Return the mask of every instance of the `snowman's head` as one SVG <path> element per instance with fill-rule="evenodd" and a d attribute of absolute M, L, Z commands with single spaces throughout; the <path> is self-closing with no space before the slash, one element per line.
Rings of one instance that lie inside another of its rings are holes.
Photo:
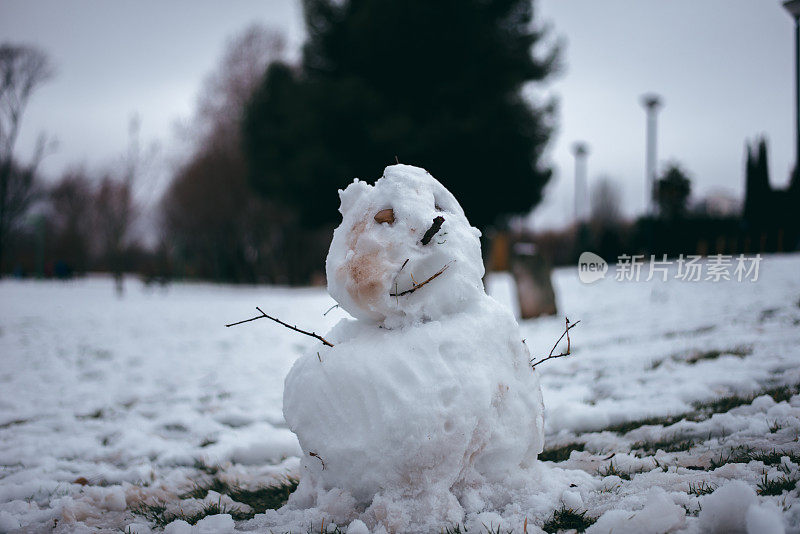
<path fill-rule="evenodd" d="M 383 176 L 373 186 L 357 179 L 340 193 L 343 221 L 335 231 L 326 263 L 329 294 L 346 310 L 356 318 L 378 322 L 390 328 L 421 321 L 433 320 L 460 310 L 483 292 L 482 278 L 484 271 L 480 248 L 479 231 L 471 226 L 453 195 L 424 169 L 406 165 L 395 165 L 386 168 Z M 444 219 L 438 231 L 424 244 L 423 239 L 438 216 Z"/>

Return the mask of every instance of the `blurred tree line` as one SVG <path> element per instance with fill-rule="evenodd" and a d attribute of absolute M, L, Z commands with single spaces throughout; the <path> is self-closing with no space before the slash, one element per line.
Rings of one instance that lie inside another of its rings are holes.
<path fill-rule="evenodd" d="M 530 0 L 388 0 L 383 2 L 303 0 L 307 39 L 299 61 L 288 61 L 281 34 L 253 25 L 229 43 L 219 65 L 205 83 L 190 130 L 191 150 L 176 169 L 159 207 L 159 239 L 154 251 L 146 254 L 132 230 L 138 213 L 134 191 L 135 170 L 125 168 L 102 177 L 78 168 L 66 172 L 53 186 L 37 188 L 35 209 L 23 209 L 29 221 L 2 250 L 14 250 L 14 262 L 0 261 L 2 270 L 41 271 L 43 263 L 53 275 L 101 269 L 117 273 L 137 268 L 154 280 L 176 275 L 234 282 L 321 283 L 325 257 L 332 232 L 339 219 L 337 191 L 356 177 L 372 181 L 394 160 L 425 167 L 456 194 L 475 226 L 504 225 L 511 215 L 525 213 L 538 203 L 551 173 L 541 157 L 555 123 L 552 101 L 535 102 L 523 96 L 523 89 L 546 80 L 556 68 L 559 49 L 534 22 L 534 8 Z M 10 151 L 2 161 L 14 167 L 15 158 Z"/>
<path fill-rule="evenodd" d="M 511 218 L 536 206 L 551 175 L 542 154 L 555 125 L 555 104 L 529 96 L 558 69 L 560 48 L 535 21 L 534 4 L 527 0 L 303 0 L 307 39 L 299 59 L 289 60 L 281 33 L 255 25 L 230 40 L 217 67 L 203 83 L 195 115 L 186 129 L 189 149 L 176 165 L 156 210 L 148 212 L 137 193 L 148 156 L 138 149 L 138 122 L 131 123 L 130 145 L 121 166 L 101 173 L 75 166 L 50 183 L 40 178 L 37 167 L 51 148 L 44 136 L 30 160 L 21 161 L 14 149 L 25 108 L 32 94 L 55 73 L 45 54 L 30 46 L 0 45 L 0 273 L 66 276 L 97 270 L 113 273 L 121 292 L 124 272 L 140 272 L 148 280 L 188 277 L 219 281 L 300 284 L 323 282 L 324 262 L 332 231 L 339 219 L 337 191 L 356 177 L 372 181 L 384 167 L 398 161 L 425 167 L 458 197 L 472 223 L 485 231 L 508 228 Z M 679 164 L 668 164 L 654 188 L 658 213 L 627 222 L 622 216 L 620 190 L 608 177 L 598 182 L 592 193 L 591 217 L 566 230 L 515 237 L 533 243 L 550 264 L 572 264 L 585 249 L 611 259 L 623 254 L 745 252 L 797 249 L 800 182 L 797 173 L 786 192 L 769 186 L 764 139 L 747 148 L 745 213 L 716 209 L 712 203 L 690 205 L 691 179 Z M 158 238 L 143 246 L 141 223 L 149 221 Z"/>
<path fill-rule="evenodd" d="M 675 257 L 679 255 L 738 254 L 753 254 L 761 252 L 784 252 L 800 250 L 800 173 L 795 168 L 785 189 L 771 186 L 767 160 L 767 139 L 761 137 L 745 145 L 745 192 L 743 204 L 728 196 L 711 196 L 691 202 L 692 184 L 690 174 L 677 162 L 668 162 L 657 180 L 653 192 L 657 209 L 654 214 L 644 215 L 632 221 L 621 217 L 621 189 L 607 177 L 599 179 L 591 195 L 591 215 L 589 219 L 562 230 L 543 232 L 532 235 L 522 232 L 515 239 L 536 242 L 541 253 L 554 265 L 574 265 L 582 251 L 593 251 L 611 262 L 622 254 L 637 254 Z"/>

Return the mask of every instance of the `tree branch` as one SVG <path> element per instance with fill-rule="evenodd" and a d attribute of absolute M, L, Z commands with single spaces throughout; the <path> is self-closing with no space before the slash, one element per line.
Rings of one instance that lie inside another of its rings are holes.
<path fill-rule="evenodd" d="M 581 322 L 579 320 L 574 323 L 570 324 L 569 319 L 565 317 L 565 329 L 554 345 L 547 357 L 533 363 L 533 358 L 529 362 L 532 368 L 533 368 L 547 360 L 567 356 L 571 354 L 571 345 L 570 341 L 569 330 Z M 565 335 L 567 339 L 567 347 L 566 351 L 556 355 L 552 355 L 558 345 L 564 337 Z"/>
<path fill-rule="evenodd" d="M 290 325 L 274 317 L 268 315 L 261 310 L 259 306 L 255 308 L 263 315 L 241 321 L 225 325 L 226 327 L 230 327 L 259 319 L 266 318 L 278 323 L 285 327 L 295 331 L 317 339 L 327 346 L 333 347 L 334 345 L 321 336 L 313 332 L 309 332 L 298 328 L 298 327 Z"/>

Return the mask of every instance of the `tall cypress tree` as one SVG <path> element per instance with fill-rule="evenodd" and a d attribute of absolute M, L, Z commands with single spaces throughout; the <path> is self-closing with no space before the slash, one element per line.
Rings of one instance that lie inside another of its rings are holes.
<path fill-rule="evenodd" d="M 535 27 L 532 0 L 303 0 L 308 39 L 300 69 L 273 64 L 247 110 L 243 136 L 255 189 L 263 194 L 296 207 L 308 225 L 336 222 L 336 191 L 355 177 L 371 180 L 397 156 L 401 162 L 425 167 L 457 195 L 473 225 L 486 226 L 506 214 L 525 212 L 538 203 L 551 171 L 542 164 L 542 153 L 553 129 L 554 113 L 552 104 L 534 105 L 521 95 L 525 84 L 543 81 L 553 72 L 559 49 L 552 45 L 541 51 L 544 32 Z"/>

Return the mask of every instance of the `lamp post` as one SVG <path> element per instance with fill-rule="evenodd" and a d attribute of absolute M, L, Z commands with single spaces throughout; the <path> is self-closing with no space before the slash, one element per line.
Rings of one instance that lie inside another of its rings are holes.
<path fill-rule="evenodd" d="M 795 166 L 796 172 L 800 172 L 800 0 L 788 0 L 783 3 L 784 8 L 790 13 L 794 20 L 795 30 L 795 89 L 796 123 L 796 143 Z"/>
<path fill-rule="evenodd" d="M 575 221 L 578 226 L 583 221 L 584 215 L 583 208 L 587 194 L 586 193 L 586 159 L 588 155 L 588 145 L 583 142 L 577 142 L 573 144 L 572 150 L 575 157 L 575 200 L 574 198 Z"/>
<path fill-rule="evenodd" d="M 657 153 L 656 139 L 657 131 L 657 113 L 662 105 L 661 99 L 657 94 L 650 93 L 642 96 L 641 101 L 647 113 L 646 140 L 646 165 L 645 188 L 645 213 L 649 215 L 655 215 L 654 202 L 654 186 L 656 178 Z"/>

